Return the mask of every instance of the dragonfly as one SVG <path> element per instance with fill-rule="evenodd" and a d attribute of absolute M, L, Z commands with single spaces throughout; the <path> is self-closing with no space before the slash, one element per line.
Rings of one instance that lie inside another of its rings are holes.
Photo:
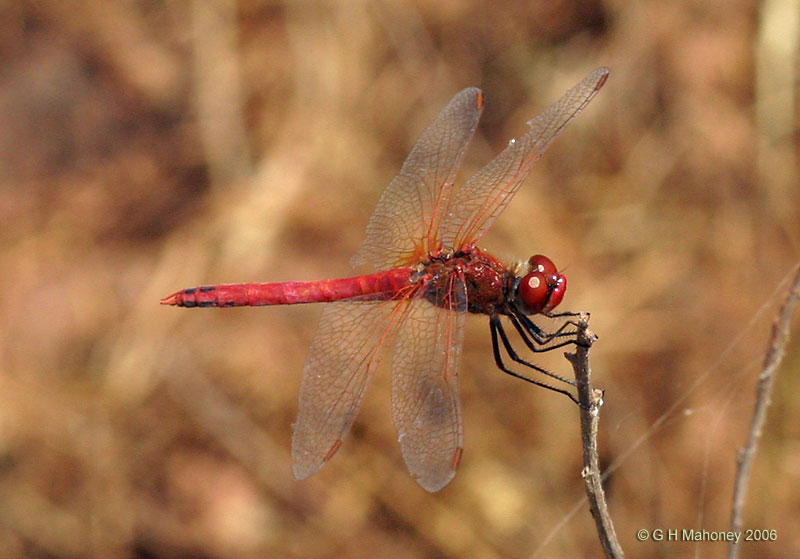
<path fill-rule="evenodd" d="M 462 411 L 457 389 L 466 315 L 488 314 L 495 363 L 503 372 L 578 400 L 558 382 L 575 383 L 525 360 L 515 351 L 503 321 L 508 321 L 531 352 L 545 351 L 576 343 L 576 331 L 570 331 L 569 320 L 551 333 L 533 323 L 530 315 L 563 316 L 575 313 L 553 313 L 566 292 L 566 279 L 547 256 L 539 255 L 507 265 L 476 245 L 556 138 L 599 92 L 609 76 L 608 68 L 595 69 L 549 108 L 528 122 L 529 130 L 458 188 L 454 182 L 484 107 L 484 94 L 474 86 L 457 93 L 415 143 L 399 172 L 384 191 L 368 224 L 364 243 L 353 259 L 353 265 L 370 264 L 378 271 L 353 277 L 315 281 L 210 285 L 184 289 L 161 299 L 162 304 L 189 308 L 275 305 L 326 302 L 318 331 L 309 350 L 300 387 L 298 415 L 292 439 L 293 475 L 298 479 L 308 478 L 333 458 L 353 424 L 383 347 L 393 347 L 391 378 L 391 415 L 406 466 L 414 479 L 426 490 L 436 492 L 452 481 L 463 454 Z M 552 382 L 518 373 L 506 365 L 501 348 L 516 365 L 552 377 Z"/>

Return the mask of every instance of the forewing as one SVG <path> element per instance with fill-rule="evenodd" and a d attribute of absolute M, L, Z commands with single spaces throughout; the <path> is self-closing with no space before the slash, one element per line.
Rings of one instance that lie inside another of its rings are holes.
<path fill-rule="evenodd" d="M 438 234 L 452 191 L 452 186 L 466 150 L 476 128 L 483 107 L 482 94 L 478 88 L 467 88 L 456 95 L 440 113 L 415 144 L 398 174 L 384 191 L 368 224 L 365 242 L 353 259 L 354 265 L 369 262 L 379 269 L 395 267 L 417 262 L 432 249 L 439 248 Z"/>
<path fill-rule="evenodd" d="M 300 390 L 298 415 L 292 442 L 293 471 L 296 479 L 305 479 L 320 469 L 339 447 L 356 416 L 371 375 L 378 363 L 377 353 L 381 345 L 391 336 L 394 314 L 398 308 L 397 303 L 391 301 L 379 302 L 341 301 L 327 304 L 322 315 L 318 332 L 311 346 L 305 366 Z"/>
<path fill-rule="evenodd" d="M 434 306 L 424 299 L 410 300 L 406 318 L 398 330 L 392 368 L 392 415 L 404 459 L 411 474 L 423 488 L 434 493 L 448 484 L 455 474 L 463 447 L 461 412 L 458 391 L 458 375 L 460 356 L 463 343 L 463 326 L 466 312 L 455 312 Z"/>
<path fill-rule="evenodd" d="M 609 69 L 599 67 L 571 89 L 558 101 L 528 123 L 530 130 L 521 138 L 511 141 L 506 149 L 465 183 L 452 197 L 450 210 L 443 224 L 442 239 L 444 246 L 458 249 L 465 243 L 475 243 L 491 225 L 496 217 L 502 212 L 536 163 L 557 137 L 594 97 L 606 81 Z"/>

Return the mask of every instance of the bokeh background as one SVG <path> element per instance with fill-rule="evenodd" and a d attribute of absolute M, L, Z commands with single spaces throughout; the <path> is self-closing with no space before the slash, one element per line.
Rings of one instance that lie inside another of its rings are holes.
<path fill-rule="evenodd" d="M 602 460 L 615 468 L 607 483 L 611 510 L 623 547 L 631 557 L 725 556 L 724 543 L 637 542 L 636 529 L 727 529 L 736 454 L 744 440 L 768 329 L 800 249 L 798 178 L 798 2 L 792 0 L 711 2 L 540 1 L 366 2 L 193 1 L 127 2 L 38 0 L 2 3 L 0 24 L 0 556 L 53 558 L 436 557 L 596 557 L 602 554 L 583 495 L 578 409 L 566 399 L 502 375 L 494 367 L 486 318 L 470 317 L 461 378 L 467 449 L 455 480 L 437 495 L 424 492 L 406 473 L 389 416 L 388 369 L 376 376 L 353 430 L 334 460 L 307 482 L 291 478 L 289 447 L 303 362 L 320 314 L 320 306 L 186 310 L 159 306 L 158 298 L 183 287 L 222 282 L 314 279 L 347 275 L 373 206 L 419 134 L 454 93 L 469 84 L 484 88 L 487 108 L 465 165 L 462 181 L 525 129 L 525 123 L 598 65 L 613 70 L 606 87 L 554 145 L 481 244 L 508 260 L 545 252 L 566 270 L 570 284 L 563 308 L 589 311 L 599 340 L 592 352 L 595 383 L 607 391 L 600 426 Z M 796 342 L 782 367 L 750 488 L 744 527 L 777 530 L 777 542 L 745 544 L 743 557 L 794 557 L 800 553 L 800 382 Z M 551 354 L 540 363 L 569 375 L 564 357 Z"/>

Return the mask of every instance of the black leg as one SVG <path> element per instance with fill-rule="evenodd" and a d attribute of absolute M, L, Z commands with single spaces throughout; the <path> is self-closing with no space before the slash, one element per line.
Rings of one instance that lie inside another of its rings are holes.
<path fill-rule="evenodd" d="M 520 358 L 516 353 L 511 345 L 500 321 L 499 316 L 495 315 L 490 318 L 490 327 L 494 358 L 497 365 L 500 370 L 507 374 L 533 384 L 565 395 L 578 405 L 580 405 L 579 401 L 573 394 L 568 391 L 517 373 L 507 368 L 503 362 L 498 342 L 498 335 L 509 356 L 513 361 L 560 381 L 574 386 L 575 382 L 555 374 L 543 368 L 532 364 Z"/>
<path fill-rule="evenodd" d="M 512 324 L 517 330 L 525 343 L 530 350 L 535 353 L 546 352 L 576 343 L 574 338 L 577 333 L 576 331 L 563 332 L 572 322 L 565 323 L 553 333 L 547 333 L 525 316 L 521 315 L 507 315 Z M 573 338 L 551 345 L 547 345 L 555 339 L 568 337 Z"/>
<path fill-rule="evenodd" d="M 563 332 L 567 327 L 571 326 L 578 327 L 576 322 L 569 320 L 565 322 L 553 333 L 547 333 L 540 328 L 525 315 L 517 312 L 514 316 L 524 327 L 535 341 L 541 345 L 546 344 L 554 338 L 570 336 L 575 336 L 578 331 Z M 563 316 L 574 316 L 580 313 L 561 313 L 559 314 L 551 314 L 543 315 L 551 318 L 555 318 Z M 562 345 L 557 345 L 544 350 L 554 349 L 558 347 L 562 347 Z M 571 343 L 578 343 L 573 340 Z"/>
<path fill-rule="evenodd" d="M 544 316 L 546 316 L 550 318 L 556 318 L 568 316 L 579 316 L 584 313 L 577 312 L 563 311 L 565 312 L 553 313 L 545 313 Z"/>
<path fill-rule="evenodd" d="M 512 360 L 522 365 L 529 367 L 555 379 L 571 385 L 575 386 L 575 381 L 570 380 L 524 360 L 519 357 L 511 345 L 503 327 L 499 317 L 495 317 L 495 326 L 499 334 L 504 346 Z M 539 351 L 547 351 L 575 343 L 575 341 L 571 340 L 553 346 L 543 350 L 539 347 Z M 524 331 L 518 328 L 523 339 L 528 342 L 525 338 Z M 512 318 L 512 323 L 516 325 Z"/>

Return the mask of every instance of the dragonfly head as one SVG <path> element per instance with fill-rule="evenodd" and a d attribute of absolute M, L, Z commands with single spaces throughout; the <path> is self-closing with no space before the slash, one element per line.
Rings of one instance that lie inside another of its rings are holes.
<path fill-rule="evenodd" d="M 515 298 L 520 309 L 527 314 L 549 313 L 560 303 L 564 296 L 567 285 L 566 278 L 558 272 L 553 262 L 544 255 L 533 255 L 528 262 L 528 270 L 516 286 L 515 293 Z"/>

